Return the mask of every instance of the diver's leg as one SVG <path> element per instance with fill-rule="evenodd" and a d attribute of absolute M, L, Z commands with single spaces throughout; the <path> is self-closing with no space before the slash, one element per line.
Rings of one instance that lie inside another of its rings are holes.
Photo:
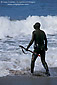
<path fill-rule="evenodd" d="M 35 61 L 37 57 L 37 55 L 35 54 L 32 55 L 31 64 L 31 73 L 33 73 L 34 69 Z"/>
<path fill-rule="evenodd" d="M 49 71 L 48 66 L 45 60 L 45 51 L 42 51 L 41 54 L 41 61 L 43 65 L 46 70 L 46 72 L 49 76 L 50 75 Z"/>

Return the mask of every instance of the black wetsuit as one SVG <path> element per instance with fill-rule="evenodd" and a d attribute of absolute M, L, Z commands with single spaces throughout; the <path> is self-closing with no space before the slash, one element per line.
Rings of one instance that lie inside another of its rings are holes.
<path fill-rule="evenodd" d="M 33 73 L 34 69 L 34 65 L 35 61 L 38 56 L 39 53 L 41 56 L 41 61 L 43 65 L 46 70 L 47 73 L 49 71 L 48 68 L 47 64 L 45 60 L 45 52 L 47 49 L 47 40 L 45 32 L 39 29 L 35 29 L 37 30 L 33 31 L 32 36 L 32 38 L 28 46 L 27 45 L 27 50 L 33 43 L 34 41 L 34 52 L 37 53 L 32 55 L 31 64 L 31 73 Z"/>

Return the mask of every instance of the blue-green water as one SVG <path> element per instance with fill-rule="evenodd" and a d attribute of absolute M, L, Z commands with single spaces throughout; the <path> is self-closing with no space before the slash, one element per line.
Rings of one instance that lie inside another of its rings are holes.
<path fill-rule="evenodd" d="M 57 14 L 57 0 L 52 0 L 54 1 L 50 0 L 1 0 L 0 3 L 0 16 L 7 16 L 11 18 L 12 19 L 24 19 L 28 17 L 29 15 L 32 16 L 48 16 L 46 15 L 56 16 Z"/>

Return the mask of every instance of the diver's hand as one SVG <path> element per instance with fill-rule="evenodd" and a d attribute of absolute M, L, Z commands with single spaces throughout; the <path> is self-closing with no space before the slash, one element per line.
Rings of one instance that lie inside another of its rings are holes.
<path fill-rule="evenodd" d="M 28 51 L 28 48 L 26 48 L 26 51 Z"/>

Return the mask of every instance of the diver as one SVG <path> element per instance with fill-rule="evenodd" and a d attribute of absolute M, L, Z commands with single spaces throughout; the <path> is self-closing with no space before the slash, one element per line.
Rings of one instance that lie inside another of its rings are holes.
<path fill-rule="evenodd" d="M 37 24 L 36 22 L 34 26 L 33 24 L 34 29 L 35 29 L 32 33 L 32 38 L 26 49 L 26 52 L 33 43 L 34 41 L 34 52 L 32 56 L 31 63 L 31 73 L 35 72 L 34 71 L 34 68 L 35 62 L 38 56 L 39 53 L 40 55 L 40 56 L 42 64 L 44 67 L 46 71 L 46 73 L 49 77 L 50 75 L 49 71 L 48 66 L 45 60 L 45 51 L 47 51 L 47 38 L 45 32 L 42 30 L 40 30 L 40 23 L 38 21 Z"/>

